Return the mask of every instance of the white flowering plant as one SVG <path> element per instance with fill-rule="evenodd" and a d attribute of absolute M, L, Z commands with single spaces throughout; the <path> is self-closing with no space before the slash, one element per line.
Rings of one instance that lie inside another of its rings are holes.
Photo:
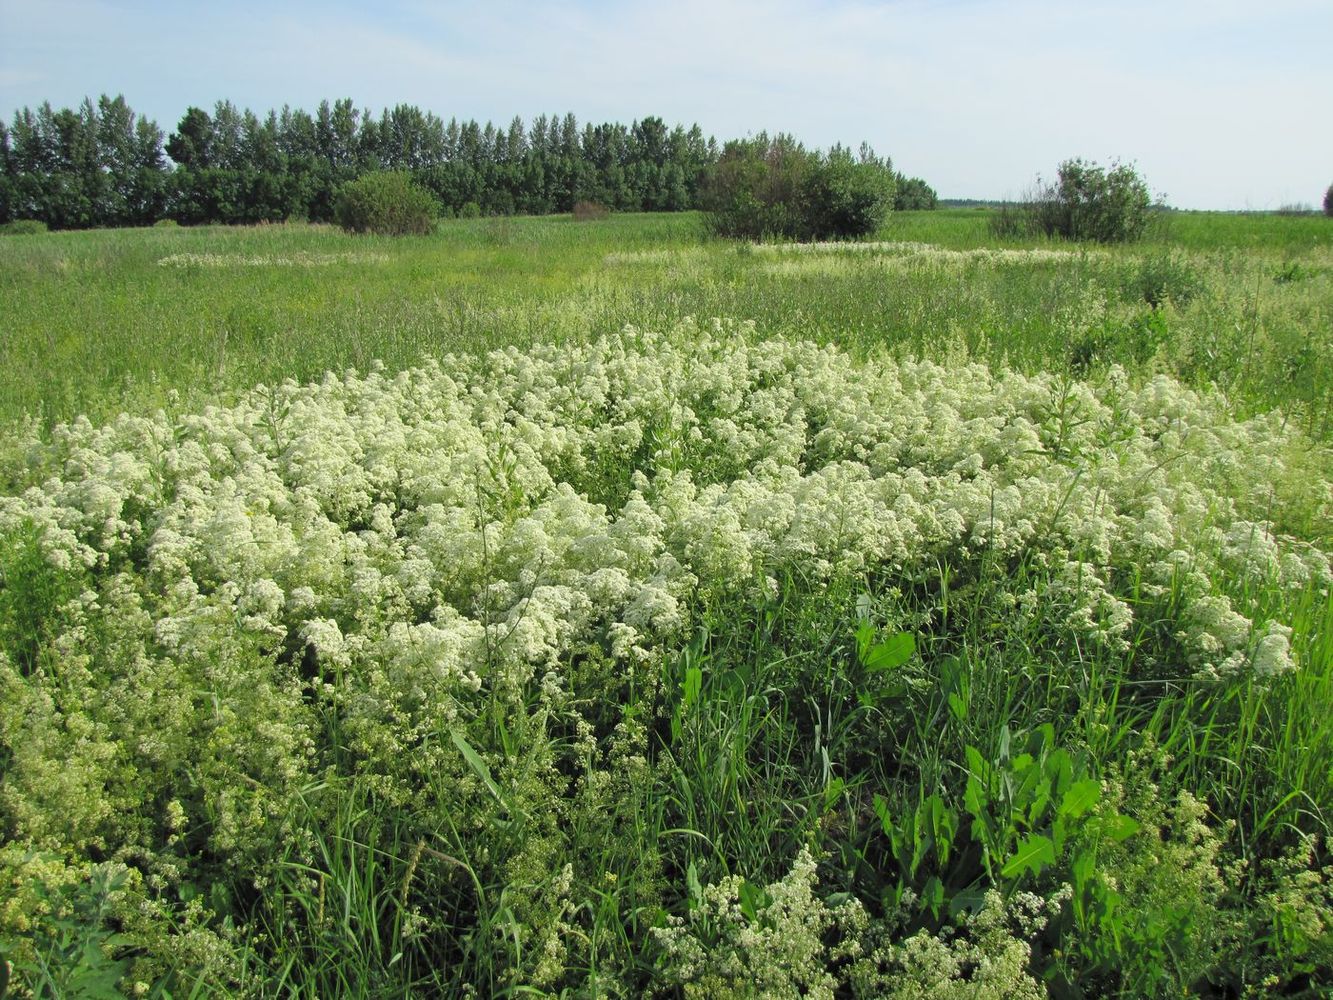
<path fill-rule="evenodd" d="M 28 486 L 0 500 L 0 821 L 7 843 L 49 855 L 75 880 L 113 861 L 132 873 L 102 920 L 126 929 L 130 980 L 172 985 L 208 976 L 222 992 L 251 990 L 291 952 L 326 993 L 392 982 L 418 990 L 568 989 L 623 996 L 672 984 L 766 982 L 764 995 L 829 994 L 857 957 L 829 938 L 844 917 L 886 933 L 883 893 L 902 892 L 877 794 L 914 817 L 931 800 L 955 817 L 1005 732 L 1047 727 L 1093 781 L 1145 731 L 1240 721 L 1268 755 L 1245 758 L 1272 780 L 1241 804 L 1226 788 L 1232 743 L 1196 756 L 1193 792 L 1279 848 L 1284 827 L 1314 834 L 1329 803 L 1329 726 L 1305 702 L 1330 690 L 1327 637 L 1333 497 L 1328 450 L 1273 414 L 1235 421 L 1222 399 L 1115 369 L 1095 381 L 923 361 L 857 360 L 835 347 L 757 337 L 748 326 L 688 323 L 664 333 L 632 329 L 591 342 L 441 359 L 410 370 L 331 373 L 319 382 L 257 387 L 230 406 L 67 424 L 25 443 Z M 1009 869 L 1016 850 L 1053 838 L 1049 810 L 999 815 L 991 789 L 969 816 L 1006 825 L 964 887 L 985 903 L 964 944 L 941 937 L 945 911 L 921 898 L 898 930 L 927 935 L 884 944 L 878 966 L 924 971 L 937 951 L 964 983 L 978 947 L 1003 958 L 993 980 L 1029 992 L 1043 952 L 1013 938 L 985 890 L 1061 892 L 1074 851 Z M 916 636 L 909 655 L 870 662 L 855 652 L 857 629 Z M 4 910 L 0 933 L 25 964 L 34 957 L 34 915 Z M 820 844 L 846 904 L 822 903 L 810 841 Z M 6 849 L 0 873 L 22 892 L 44 876 Z M 335 919 L 331 894 L 342 889 L 347 913 L 356 899 L 366 935 Z M 310 959 L 333 934 L 348 957 L 340 967 Z M 692 863 L 714 889 L 691 896 L 683 876 Z M 1313 766 L 1297 762 L 1300 733 L 1320 747 Z"/>

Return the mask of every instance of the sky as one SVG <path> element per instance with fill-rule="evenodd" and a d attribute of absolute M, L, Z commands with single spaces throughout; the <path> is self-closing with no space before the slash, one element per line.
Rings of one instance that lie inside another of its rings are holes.
<path fill-rule="evenodd" d="M 222 98 L 260 113 L 287 105 L 313 110 L 322 99 L 352 98 L 363 109 L 410 103 L 441 116 L 507 125 L 513 118 L 573 112 L 581 122 L 630 122 L 652 114 L 726 140 L 759 132 L 788 131 L 809 146 L 869 143 L 904 173 L 925 178 L 944 198 L 1018 198 L 1068 158 L 1132 163 L 1166 203 L 1182 208 L 1261 210 L 1292 204 L 1318 205 L 1333 176 L 1333 3 L 1328 0 L 1152 0 L 1015 0 L 679 0 L 648 2 L 495 0 L 484 4 L 390 0 L 379 1 L 0 0 L 0 117 L 49 101 L 57 108 L 116 93 L 169 134 L 191 104 L 209 110 Z"/>

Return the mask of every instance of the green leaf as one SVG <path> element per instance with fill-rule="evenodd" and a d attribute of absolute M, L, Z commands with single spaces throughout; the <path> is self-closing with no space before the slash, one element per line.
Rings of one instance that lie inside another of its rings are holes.
<path fill-rule="evenodd" d="M 499 788 L 492 778 L 491 773 L 485 761 L 470 744 L 459 729 L 452 729 L 450 734 L 453 742 L 471 768 L 481 779 L 487 788 L 500 804 L 508 806 Z"/>
<path fill-rule="evenodd" d="M 692 861 L 687 865 L 686 878 L 690 908 L 694 908 L 702 903 L 703 895 L 702 887 L 699 881 L 696 864 Z"/>
<path fill-rule="evenodd" d="M 875 813 L 880 820 L 882 829 L 885 834 L 891 834 L 895 827 L 893 820 L 889 812 L 887 801 L 881 794 L 875 794 L 873 798 L 873 809 Z"/>
<path fill-rule="evenodd" d="M 696 666 L 691 666 L 686 669 L 683 685 L 683 696 L 684 708 L 688 709 L 698 700 L 702 685 L 702 669 Z"/>
<path fill-rule="evenodd" d="M 973 914 L 980 912 L 984 908 L 986 889 L 979 887 L 971 887 L 955 892 L 949 902 L 949 913 L 951 918 L 957 918 L 960 914 L 965 912 Z"/>
<path fill-rule="evenodd" d="M 824 792 L 824 801 L 823 812 L 827 813 L 831 810 L 843 793 L 845 789 L 845 781 L 840 777 L 834 777 L 827 785 Z"/>
<path fill-rule="evenodd" d="M 1051 753 L 1044 763 L 1044 769 L 1047 775 L 1053 779 L 1055 791 L 1057 795 L 1066 791 L 1073 779 L 1073 770 L 1072 761 L 1068 753 L 1063 749 L 1057 749 Z"/>
<path fill-rule="evenodd" d="M 910 878 L 914 879 L 919 868 L 926 855 L 935 842 L 931 830 L 931 810 L 932 800 L 938 802 L 938 795 L 933 795 L 918 805 L 913 815 L 912 827 L 913 849 L 908 874 Z"/>
<path fill-rule="evenodd" d="M 855 634 L 858 658 L 863 664 L 873 644 L 875 633 L 875 629 L 868 619 L 863 619 Z"/>
<path fill-rule="evenodd" d="M 938 877 L 932 876 L 925 884 L 922 891 L 922 900 L 929 908 L 933 918 L 938 919 L 944 906 L 945 896 L 944 886 Z"/>
<path fill-rule="evenodd" d="M 916 651 L 915 637 L 910 633 L 903 632 L 894 635 L 869 649 L 862 658 L 866 669 L 873 672 L 895 669 L 905 664 Z"/>
<path fill-rule="evenodd" d="M 1056 859 L 1052 841 L 1043 835 L 1035 834 L 1026 838 L 1018 847 L 1014 854 L 1002 868 L 1001 873 L 1006 878 L 1020 877 L 1025 871 L 1031 871 L 1035 876 L 1047 865 L 1054 864 Z"/>
<path fill-rule="evenodd" d="M 965 721 L 968 708 L 966 700 L 957 692 L 950 692 L 948 696 L 948 703 L 951 714 L 960 722 Z"/>
<path fill-rule="evenodd" d="M 739 903 L 743 915 L 752 923 L 757 920 L 761 902 L 762 890 L 755 886 L 747 880 L 742 880 L 739 889 Z"/>
<path fill-rule="evenodd" d="M 975 747 L 969 745 L 965 749 L 965 753 L 968 763 L 970 774 L 976 776 L 979 781 L 986 781 L 990 771 L 990 766 Z"/>
<path fill-rule="evenodd" d="M 1101 817 L 1097 825 L 1097 832 L 1106 837 L 1115 843 L 1121 843 L 1138 833 L 1142 828 L 1141 824 L 1131 817 L 1116 813 L 1109 816 Z"/>
<path fill-rule="evenodd" d="M 1077 855 L 1072 863 L 1071 870 L 1075 891 L 1081 893 L 1082 889 L 1091 878 L 1095 870 L 1095 859 L 1092 851 L 1085 851 Z"/>
<path fill-rule="evenodd" d="M 1101 786 L 1099 781 L 1090 778 L 1078 781 L 1071 785 L 1061 801 L 1058 812 L 1063 817 L 1076 819 L 1086 814 L 1101 800 Z"/>
<path fill-rule="evenodd" d="M 946 806 L 938 793 L 933 793 L 927 801 L 936 855 L 942 869 L 947 866 L 957 826 L 957 814 Z"/>

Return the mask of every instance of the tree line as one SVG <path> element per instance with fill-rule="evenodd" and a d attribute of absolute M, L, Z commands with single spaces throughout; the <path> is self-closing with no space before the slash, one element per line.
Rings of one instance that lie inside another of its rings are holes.
<path fill-rule="evenodd" d="M 321 103 L 314 113 L 285 106 L 262 116 L 223 100 L 210 111 L 190 106 L 169 137 L 151 120 L 135 113 L 121 96 L 86 99 L 76 108 L 22 108 L 8 124 L 0 119 L 0 223 L 31 218 L 60 229 L 146 225 L 169 218 L 184 224 L 273 222 L 293 218 L 332 221 L 337 191 L 346 183 L 374 170 L 406 170 L 451 215 L 543 214 L 570 211 L 578 201 L 592 202 L 618 211 L 676 211 L 699 207 L 724 149 L 696 125 L 671 127 L 652 115 L 632 123 L 580 124 L 572 114 L 513 119 L 507 128 L 441 117 L 404 103 L 375 114 L 346 99 Z M 934 208 L 935 194 L 923 180 L 899 176 L 897 208 Z"/>

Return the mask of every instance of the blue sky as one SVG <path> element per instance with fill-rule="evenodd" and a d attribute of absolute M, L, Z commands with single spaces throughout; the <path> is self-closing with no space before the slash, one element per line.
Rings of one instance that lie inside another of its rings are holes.
<path fill-rule="evenodd" d="M 0 0 L 0 116 L 48 100 L 58 107 L 117 92 L 169 133 L 189 104 L 210 108 L 221 97 L 261 112 L 285 104 L 313 109 L 321 98 L 351 97 L 363 108 L 409 102 L 443 116 L 496 121 L 571 111 L 583 122 L 661 116 L 670 123 L 697 123 L 720 140 L 761 130 L 792 132 L 810 146 L 868 141 L 906 173 L 923 176 L 945 197 L 1015 197 L 1066 157 L 1134 161 L 1154 189 L 1180 208 L 1264 209 L 1295 202 L 1317 204 L 1333 178 L 1333 3 L 1323 0 L 1105 2 L 865 0 L 684 0 L 628 3 L 503 0 L 483 5 L 396 0 L 379 3 L 74 0 Z"/>

